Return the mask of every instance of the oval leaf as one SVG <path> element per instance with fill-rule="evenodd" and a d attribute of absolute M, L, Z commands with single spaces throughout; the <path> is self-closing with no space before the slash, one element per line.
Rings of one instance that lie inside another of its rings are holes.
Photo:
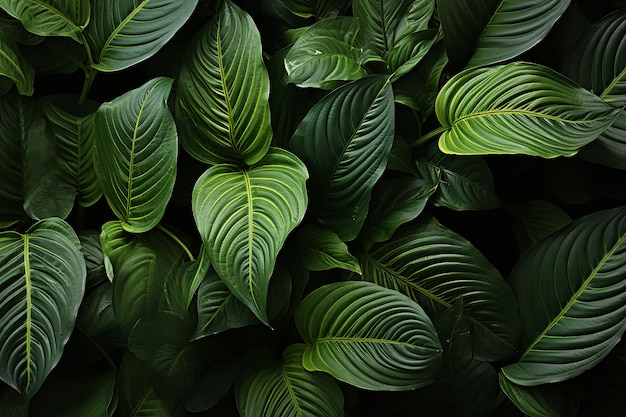
<path fill-rule="evenodd" d="M 353 82 L 333 91 L 315 105 L 300 124 L 289 143 L 289 147 L 305 162 L 311 173 L 311 198 L 315 213 L 322 224 L 335 231 L 342 240 L 347 241 L 354 239 L 361 228 L 367 213 L 372 188 L 385 169 L 394 139 L 394 127 L 395 117 L 392 87 L 386 76 L 371 76 L 361 80 Z"/>
<path fill-rule="evenodd" d="M 297 309 L 295 318 L 298 331 L 308 345 L 303 354 L 302 363 L 307 370 L 328 372 L 337 379 L 363 389 L 396 391 L 413 389 L 430 384 L 440 368 L 442 348 L 432 323 L 422 308 L 416 303 L 404 295 L 369 282 L 350 281 L 327 285 L 319 288 L 307 296 Z"/>
<path fill-rule="evenodd" d="M 95 122 L 96 133 L 95 138 L 95 167 L 104 194 L 111 208 L 128 232 L 138 233 L 148 231 L 160 222 L 172 193 L 176 174 L 177 150 L 177 135 L 173 117 L 170 113 L 166 101 L 174 80 L 164 77 L 159 77 L 148 82 L 139 88 L 128 92 L 110 102 L 105 103 L 97 110 Z"/>
<path fill-rule="evenodd" d="M 347 245 L 331 230 L 315 224 L 311 224 L 305 226 L 297 232 L 297 241 L 300 252 L 300 256 L 305 268 L 311 271 L 320 271 L 329 270 L 335 268 L 342 268 L 356 273 L 360 273 L 360 268 L 356 259 L 349 253 Z"/>
<path fill-rule="evenodd" d="M 93 61 L 92 67 L 100 71 L 107 72 L 123 70 L 140 62 L 154 55 L 169 41 L 192 14 L 197 4 L 197 0 L 145 0 L 141 1 L 131 0 L 120 0 L 113 2 L 109 0 L 92 0 L 91 19 L 87 31 L 87 38 Z"/>
<path fill-rule="evenodd" d="M 308 372 L 302 365 L 302 359 L 306 346 L 302 344 L 295 344 L 288 347 L 283 353 L 282 361 L 275 360 L 272 350 L 260 348 L 251 352 L 245 357 L 243 366 L 237 379 L 236 392 L 238 409 L 241 417 L 300 417 L 305 416 L 328 417 L 344 417 L 343 406 L 344 401 L 342 392 L 334 379 L 325 374 Z"/>
<path fill-rule="evenodd" d="M 211 167 L 199 178 L 193 190 L 192 205 L 195 221 L 214 268 L 233 294 L 249 308 L 264 323 L 268 323 L 266 310 L 269 283 L 278 253 L 291 230 L 300 223 L 306 210 L 307 200 L 305 185 L 308 174 L 305 166 L 297 157 L 279 148 L 272 148 L 258 164 L 244 171 L 235 165 L 223 164 Z"/>
<path fill-rule="evenodd" d="M 600 211 L 581 218 L 541 241 L 528 251 L 519 261 L 511 273 L 510 281 L 518 299 L 520 313 L 523 318 L 522 350 L 517 363 L 504 367 L 502 372 L 513 383 L 526 386 L 562 381 L 575 377 L 600 362 L 610 351 L 620 339 L 626 327 L 626 282 L 623 278 L 626 267 L 624 256 L 626 249 L 626 209 L 622 208 Z"/>
<path fill-rule="evenodd" d="M 177 90 L 177 117 L 181 130 L 181 141 L 186 150 L 197 159 L 210 164 L 231 163 L 252 165 L 262 158 L 270 146 L 272 135 L 268 97 L 270 87 L 268 74 L 263 61 L 260 35 L 251 17 L 231 1 L 225 0 L 220 11 L 201 31 L 182 65 Z"/>
<path fill-rule="evenodd" d="M 439 146 L 445 153 L 466 154 L 523 154 L 551 158 L 559 156 L 572 156 L 583 146 L 595 139 L 613 123 L 619 111 L 567 78 L 547 68 L 536 64 L 518 62 L 502 66 L 470 69 L 457 74 L 442 88 L 436 101 L 436 114 L 445 129 L 439 140 Z"/>
<path fill-rule="evenodd" d="M 85 290 L 86 269 L 78 238 L 70 226 L 57 217 L 36 222 L 24 235 L 13 231 L 0 233 L 0 330 L 0 379 L 19 391 L 28 399 L 35 394 L 60 358 L 65 345 L 73 331 L 76 318 Z"/>
<path fill-rule="evenodd" d="M 20 51 L 15 43 L 0 36 L 0 75 L 9 78 L 14 82 L 20 94 L 30 96 L 34 93 L 34 83 L 35 71 L 28 61 L 24 59 Z"/>

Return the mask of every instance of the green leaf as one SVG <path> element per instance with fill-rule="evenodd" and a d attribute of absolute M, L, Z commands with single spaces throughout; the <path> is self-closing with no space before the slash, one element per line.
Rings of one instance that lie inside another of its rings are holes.
<path fill-rule="evenodd" d="M 80 242 L 70 226 L 57 217 L 36 222 L 24 235 L 14 231 L 0 232 L 0 330 L 0 379 L 19 391 L 25 398 L 30 398 L 38 391 L 45 379 L 60 359 L 65 345 L 73 331 L 78 309 L 84 294 L 86 273 L 84 260 L 80 250 Z"/>
<path fill-rule="evenodd" d="M 92 67 L 100 71 L 107 72 L 122 70 L 137 64 L 149 58 L 158 52 L 176 33 L 183 26 L 195 9 L 198 0 L 179 1 L 175 0 L 121 0 L 113 2 L 106 0 L 92 0 L 90 24 L 87 28 L 87 39 L 93 60 Z"/>
<path fill-rule="evenodd" d="M 197 159 L 210 164 L 229 163 L 254 165 L 266 154 L 271 142 L 272 134 L 268 99 L 270 87 L 268 74 L 263 62 L 261 40 L 259 32 L 250 16 L 229 0 L 225 0 L 220 11 L 200 32 L 183 62 L 177 88 L 177 121 L 181 129 L 181 141 L 186 150 Z"/>
<path fill-rule="evenodd" d="M 35 70 L 36 74 L 47 75 L 72 74 L 80 69 L 84 69 L 84 63 L 87 59 L 87 54 L 84 46 L 67 37 L 47 37 L 42 42 L 29 46 L 22 46 L 20 50 L 25 58 Z"/>
<path fill-rule="evenodd" d="M 311 271 L 323 271 L 335 268 L 342 268 L 356 273 L 360 273 L 360 268 L 357 261 L 349 252 L 347 245 L 332 231 L 316 224 L 311 224 L 305 226 L 298 231 L 297 236 L 297 243 L 300 250 L 300 257 L 305 268 Z"/>
<path fill-rule="evenodd" d="M 12 16 L 20 20 L 21 22 L 28 31 L 41 36 L 64 36 L 71 37 L 82 44 L 82 32 L 89 22 L 90 16 L 90 0 L 0 0 L 0 7 Z"/>
<path fill-rule="evenodd" d="M 119 411 L 121 416 L 144 417 L 171 417 L 172 415 L 166 404 L 156 394 L 148 378 L 146 367 L 146 363 L 140 361 L 132 354 L 127 351 L 122 360 L 117 381 L 120 398 Z"/>
<path fill-rule="evenodd" d="M 290 149 L 303 159 L 311 173 L 310 195 L 314 213 L 321 223 L 337 233 L 342 240 L 347 241 L 354 239 L 360 231 L 367 212 L 372 188 L 384 171 L 393 144 L 395 115 L 392 89 L 387 77 L 378 75 L 353 82 L 335 90 L 318 102 L 301 122 L 289 143 Z"/>
<path fill-rule="evenodd" d="M 123 332 L 119 326 L 112 306 L 113 288 L 112 284 L 107 281 L 101 285 L 90 291 L 85 297 L 81 305 L 76 324 L 77 329 L 86 336 L 88 340 L 95 342 L 100 349 L 126 350 L 128 342 L 128 336 Z"/>
<path fill-rule="evenodd" d="M 238 299 L 244 303 L 264 323 L 268 323 L 266 311 L 269 283 L 278 253 L 288 234 L 302 221 L 307 205 L 305 182 L 308 177 L 306 167 L 297 157 L 282 149 L 272 148 L 258 164 L 244 170 L 234 165 L 222 164 L 211 167 L 199 178 L 193 190 L 192 207 L 195 221 L 212 263 L 219 276 Z"/>
<path fill-rule="evenodd" d="M 600 164 L 617 169 L 626 170 L 626 133 L 626 111 L 622 110 L 611 126 L 601 134 L 598 138 L 582 148 L 578 154 L 580 158 L 593 163 Z"/>
<path fill-rule="evenodd" d="M 148 231 L 157 225 L 161 219 L 172 193 L 176 174 L 177 150 L 177 135 L 175 123 L 166 103 L 173 82 L 171 78 L 157 77 L 137 89 L 128 92 L 110 102 L 102 104 L 96 113 L 95 126 L 95 168 L 103 192 L 111 208 L 127 231 L 137 233 Z"/>
<path fill-rule="evenodd" d="M 426 30 L 411 34 L 401 39 L 387 55 L 386 60 L 389 71 L 393 73 L 392 81 L 394 81 L 411 71 L 427 54 L 432 47 L 440 38 L 440 32 L 434 30 Z"/>
<path fill-rule="evenodd" d="M 6 385 L 0 386 L 0 415 L 4 417 L 28 417 L 29 401 L 23 398 L 14 390 Z"/>
<path fill-rule="evenodd" d="M 293 13 L 304 18 L 315 17 L 321 20 L 322 19 L 331 18 L 335 17 L 350 3 L 349 0 L 283 0 L 284 5 Z"/>
<path fill-rule="evenodd" d="M 509 280 L 518 299 L 520 314 L 523 318 L 522 347 L 517 363 L 505 366 L 502 371 L 511 382 L 525 386 L 568 380 L 595 366 L 605 357 L 620 339 L 626 327 L 626 315 L 623 299 L 626 292 L 626 283 L 622 277 L 626 268 L 623 254 L 626 249 L 626 209 L 621 207 L 596 212 L 581 218 L 536 244 L 519 260 L 511 273 Z"/>
<path fill-rule="evenodd" d="M 501 372 L 499 378 L 500 387 L 506 395 L 522 412 L 531 417 L 553 417 L 572 416 L 577 415 L 579 400 L 578 395 L 572 395 L 572 390 L 557 384 L 550 384 L 532 387 L 517 385 L 508 380 Z"/>
<path fill-rule="evenodd" d="M 436 206 L 443 206 L 457 211 L 466 210 L 486 210 L 493 209 L 499 206 L 500 202 L 496 193 L 494 179 L 490 168 L 484 159 L 477 157 L 460 157 L 443 153 L 434 145 L 417 152 L 415 162 L 419 172 L 419 176 L 429 182 L 437 184 L 437 191 L 431 196 L 430 201 Z"/>
<path fill-rule="evenodd" d="M 247 354 L 237 379 L 236 390 L 237 406 L 241 417 L 272 417 L 276 416 L 287 417 L 313 416 L 320 417 L 343 417 L 344 398 L 341 390 L 333 378 L 325 374 L 308 372 L 302 365 L 303 355 L 307 347 L 302 344 L 293 344 L 285 349 L 282 356 L 282 361 L 275 360 L 272 349 L 259 348 Z"/>
<path fill-rule="evenodd" d="M 439 139 L 439 146 L 445 153 L 468 154 L 523 154 L 548 158 L 574 155 L 581 147 L 594 140 L 613 123 L 619 111 L 567 78 L 546 67 L 530 63 L 516 62 L 510 64 L 488 68 L 472 68 L 457 74 L 441 89 L 436 101 L 436 112 L 440 122 L 446 130 Z"/>
<path fill-rule="evenodd" d="M 359 29 L 357 20 L 352 17 L 339 17 L 318 22 L 306 30 L 293 45 L 285 57 L 286 80 L 300 87 L 313 87 L 331 90 L 341 85 L 346 81 L 360 79 L 366 76 L 367 72 L 361 65 L 363 61 L 363 53 L 357 39 Z"/>
<path fill-rule="evenodd" d="M 507 358 L 515 352 L 519 341 L 520 326 L 514 294 L 500 274 L 482 254 L 463 237 L 441 225 L 433 219 L 425 219 L 420 222 L 405 227 L 389 241 L 372 247 L 369 252 L 357 255 L 362 269 L 362 276 L 352 275 L 348 278 L 370 281 L 405 294 L 417 302 L 433 316 L 441 313 L 462 299 L 465 313 L 469 321 L 474 343 L 474 358 L 491 361 Z"/>
<path fill-rule="evenodd" d="M 527 51 L 544 39 L 560 16 L 567 10 L 571 0 L 548 0 L 540 2 L 533 0 L 437 0 L 438 9 L 443 28 L 446 47 L 453 68 L 485 66 L 511 59 Z"/>
<path fill-rule="evenodd" d="M 30 96 L 34 93 L 34 83 L 35 71 L 28 61 L 26 61 L 15 43 L 0 36 L 0 77 L 5 76 L 14 82 L 18 90 L 19 94 Z"/>
<path fill-rule="evenodd" d="M 513 209 L 514 219 L 512 228 L 520 249 L 520 253 L 524 252 L 536 243 L 550 234 L 562 228 L 571 222 L 569 215 L 555 205 L 543 200 L 533 200 L 516 207 Z"/>
<path fill-rule="evenodd" d="M 404 295 L 369 282 L 350 281 L 331 284 L 318 288 L 306 297 L 297 309 L 295 319 L 297 328 L 304 341 L 309 345 L 303 353 L 302 363 L 307 370 L 328 372 L 337 379 L 363 389 L 395 391 L 415 389 L 431 384 L 441 365 L 441 346 L 432 323 L 421 306 Z"/>

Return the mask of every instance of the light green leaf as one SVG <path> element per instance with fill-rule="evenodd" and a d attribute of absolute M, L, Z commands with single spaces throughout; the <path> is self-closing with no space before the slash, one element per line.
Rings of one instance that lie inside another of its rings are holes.
<path fill-rule="evenodd" d="M 420 305 L 402 294 L 369 282 L 348 281 L 326 285 L 315 290 L 305 298 L 297 309 L 295 319 L 297 328 L 304 341 L 309 345 L 303 353 L 302 363 L 307 370 L 328 372 L 337 379 L 363 389 L 392 391 L 409 390 L 425 386 L 431 383 L 440 369 L 442 348 L 432 323 Z"/>
<path fill-rule="evenodd" d="M 102 104 L 96 113 L 95 126 L 95 168 L 103 192 L 111 208 L 127 231 L 138 233 L 148 231 L 157 225 L 161 219 L 173 190 L 175 179 L 178 147 L 176 127 L 166 102 L 173 80 L 164 76 L 149 81 L 137 89 L 128 92 L 110 102 Z"/>
<path fill-rule="evenodd" d="M 443 28 L 446 47 L 453 68 L 484 66 L 508 60 L 527 51 L 544 39 L 560 16 L 567 10 L 571 0 L 547 0 L 539 2 L 535 0 L 438 0 L 438 9 Z"/>
<path fill-rule="evenodd" d="M 335 268 L 342 268 L 356 273 L 360 273 L 360 268 L 357 261 L 349 252 L 347 245 L 332 231 L 316 224 L 309 224 L 300 229 L 297 234 L 297 242 L 300 252 L 300 257 L 305 268 L 311 271 L 323 271 Z"/>
<path fill-rule="evenodd" d="M 51 218 L 36 223 L 24 234 L 13 231 L 0 233 L 0 330 L 0 379 L 19 391 L 25 398 L 32 398 L 61 357 L 65 345 L 73 331 L 78 309 L 84 295 L 86 270 L 78 238 L 70 226 L 58 218 Z"/>
<path fill-rule="evenodd" d="M 626 327 L 626 309 L 623 302 L 626 292 L 626 282 L 623 278 L 626 267 L 624 256 L 626 249 L 626 209 L 621 208 L 602 210 L 579 219 L 533 246 L 518 262 L 511 273 L 509 280 L 518 299 L 520 314 L 523 318 L 522 346 L 517 363 L 505 366 L 502 370 L 507 379 L 518 385 L 531 386 L 571 379 L 598 364 L 611 350 L 620 339 Z"/>
<path fill-rule="evenodd" d="M 177 121 L 181 131 L 181 143 L 192 156 L 208 164 L 228 163 L 252 165 L 258 162 L 268 150 L 272 137 L 268 98 L 270 87 L 268 74 L 263 62 L 261 38 L 252 18 L 244 11 L 230 1 L 225 0 L 220 11 L 200 32 L 183 62 L 177 88 Z"/>
<path fill-rule="evenodd" d="M 360 231 L 367 212 L 372 188 L 384 171 L 393 144 L 395 115 L 392 89 L 387 76 L 377 75 L 350 83 L 332 92 L 317 103 L 299 125 L 289 144 L 289 148 L 303 159 L 311 173 L 310 195 L 314 213 L 322 224 L 336 232 L 340 239 L 347 241 L 354 239 Z"/>
<path fill-rule="evenodd" d="M 468 154 L 523 154 L 551 158 L 559 156 L 572 156 L 583 146 L 595 139 L 613 123 L 619 111 L 567 78 L 546 67 L 530 63 L 517 62 L 506 65 L 486 68 L 473 68 L 457 74 L 441 89 L 436 101 L 436 114 L 445 130 L 439 140 L 439 146 L 445 153 Z"/>
<path fill-rule="evenodd" d="M 362 276 L 351 274 L 348 279 L 366 280 L 400 292 L 415 300 L 433 316 L 447 310 L 462 298 L 465 314 L 469 320 L 473 341 L 475 359 L 491 361 L 507 358 L 515 352 L 519 342 L 520 322 L 513 293 L 500 274 L 482 254 L 463 237 L 441 225 L 433 219 L 425 219 L 420 222 L 405 227 L 387 242 L 373 246 L 367 253 L 357 254 L 361 266 Z"/>
<path fill-rule="evenodd" d="M 258 164 L 244 170 L 234 165 L 222 164 L 211 167 L 199 178 L 193 190 L 192 205 L 195 221 L 214 268 L 233 294 L 249 308 L 262 321 L 267 324 L 267 298 L 269 283 L 278 253 L 288 234 L 302 221 L 307 205 L 305 182 L 308 176 L 305 165 L 295 156 L 280 148 L 272 148 Z"/>
<path fill-rule="evenodd" d="M 566 387 L 558 384 L 549 384 L 533 387 L 516 385 L 510 381 L 500 372 L 499 377 L 500 388 L 506 395 L 522 412 L 531 417 L 560 417 L 577 415 L 579 402 L 578 396 Z"/>
<path fill-rule="evenodd" d="M 350 3 L 349 0 L 286 0 L 282 1 L 289 10 L 293 13 L 304 18 L 315 17 L 319 19 L 331 18 L 335 17 Z"/>
<path fill-rule="evenodd" d="M 197 0 L 119 0 L 114 2 L 107 0 L 91 0 L 91 20 L 87 30 L 87 39 L 93 60 L 92 67 L 100 71 L 107 72 L 123 70 L 149 58 L 158 52 L 176 33 L 184 24 L 192 14 L 197 4 Z"/>
<path fill-rule="evenodd" d="M 20 94 L 30 96 L 34 93 L 34 85 L 35 71 L 28 61 L 26 61 L 15 43 L 0 36 L 0 77 L 6 77 L 14 82 Z"/>
<path fill-rule="evenodd" d="M 303 354 L 307 348 L 304 344 L 293 344 L 285 349 L 282 356 L 282 361 L 276 360 L 271 349 L 259 348 L 247 354 L 237 379 L 236 392 L 237 405 L 241 417 L 302 417 L 306 416 L 325 417 L 344 417 L 343 407 L 344 401 L 342 392 L 334 379 L 326 374 L 309 372 L 302 365 Z"/>
<path fill-rule="evenodd" d="M 90 16 L 90 0 L 0 0 L 0 7 L 12 16 L 20 20 L 21 22 L 28 31 L 41 36 L 69 36 L 82 44 L 82 32 L 89 22 Z"/>
<path fill-rule="evenodd" d="M 363 61 L 363 51 L 358 43 L 357 36 L 359 28 L 356 18 L 350 17 L 337 17 L 337 18 L 320 21 L 310 27 L 298 38 L 285 57 L 285 67 L 287 74 L 287 81 L 303 88 L 310 87 L 321 88 L 330 90 L 341 85 L 346 81 L 361 79 L 367 75 L 367 71 L 362 67 Z"/>
<path fill-rule="evenodd" d="M 570 216 L 557 206 L 544 200 L 534 200 L 523 204 L 514 208 L 513 212 L 514 216 L 512 228 L 520 249 L 520 253 L 524 252 L 537 242 L 565 226 L 571 222 Z"/>

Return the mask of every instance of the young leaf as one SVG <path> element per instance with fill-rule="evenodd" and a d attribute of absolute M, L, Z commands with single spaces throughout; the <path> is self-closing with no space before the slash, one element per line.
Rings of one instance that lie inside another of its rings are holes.
<path fill-rule="evenodd" d="M 310 193 L 314 212 L 322 224 L 335 231 L 342 240 L 347 241 L 354 239 L 361 228 L 367 212 L 372 188 L 385 169 L 394 139 L 394 106 L 392 89 L 387 76 L 376 75 L 350 83 L 332 92 L 317 103 L 300 124 L 289 143 L 290 149 L 304 160 L 311 173 Z"/>
<path fill-rule="evenodd" d="M 220 11 L 200 32 L 183 62 L 177 86 L 177 118 L 181 131 L 181 143 L 190 154 L 201 161 L 211 164 L 228 163 L 252 165 L 258 162 L 267 152 L 271 142 L 272 134 L 268 100 L 270 87 L 268 74 L 263 62 L 261 40 L 259 32 L 250 16 L 229 0 L 225 0 Z"/>
<path fill-rule="evenodd" d="M 311 271 L 323 271 L 335 268 L 342 268 L 356 273 L 360 273 L 360 268 L 356 259 L 349 253 L 347 245 L 332 231 L 316 224 L 311 224 L 305 226 L 298 231 L 297 236 L 297 242 L 300 249 L 300 256 L 305 268 Z"/>
<path fill-rule="evenodd" d="M 0 77 L 6 77 L 13 81 L 21 95 L 31 96 L 34 91 L 34 83 L 35 71 L 28 61 L 22 55 L 16 44 L 0 35 Z"/>
<path fill-rule="evenodd" d="M 103 72 L 119 71 L 137 64 L 147 59 L 155 54 L 170 40 L 189 18 L 195 9 L 198 0 L 145 0 L 141 1 L 133 0 L 121 0 L 113 2 L 106 0 L 91 0 L 92 5 L 91 10 L 90 24 L 87 28 L 87 39 L 93 60 L 92 67 Z"/>
<path fill-rule="evenodd" d="M 613 123 L 620 111 L 567 78 L 546 67 L 531 63 L 518 62 L 505 65 L 487 68 L 471 68 L 456 75 L 441 89 L 436 101 L 436 111 L 438 119 L 446 130 L 438 140 L 441 151 L 458 154 L 523 154 L 551 158 L 559 156 L 572 156 L 583 146 L 595 139 Z"/>
<path fill-rule="evenodd" d="M 316 17 L 320 20 L 335 17 L 349 4 L 349 0 L 284 0 L 283 2 L 288 9 L 293 13 L 304 18 Z"/>
<path fill-rule="evenodd" d="M 175 180 L 178 147 L 176 127 L 166 102 L 173 80 L 165 77 L 159 77 L 145 83 L 142 87 L 128 92 L 110 102 L 102 104 L 96 113 L 95 126 L 95 168 L 104 194 L 111 208 L 127 231 L 135 233 L 145 232 L 156 226 L 162 217 L 172 192 Z"/>
<path fill-rule="evenodd" d="M 626 283 L 623 278 L 626 263 L 623 255 L 626 248 L 626 209 L 622 207 L 596 212 L 581 218 L 541 241 L 526 252 L 513 269 L 509 280 L 518 299 L 520 313 L 523 318 L 522 349 L 517 363 L 505 366 L 502 370 L 507 379 L 516 384 L 527 386 L 568 380 L 595 366 L 605 357 L 620 339 L 626 327 L 626 313 L 623 300 L 626 293 Z"/>
<path fill-rule="evenodd" d="M 307 205 L 305 184 L 308 174 L 305 166 L 297 157 L 282 149 L 272 148 L 258 164 L 244 170 L 234 165 L 222 164 L 211 167 L 199 178 L 193 190 L 192 207 L 195 221 L 212 263 L 219 276 L 238 299 L 244 303 L 261 321 L 267 324 L 267 298 L 269 283 L 278 253 L 288 234 L 302 221 Z"/>
<path fill-rule="evenodd" d="M 342 392 L 336 382 L 328 375 L 320 373 L 311 373 L 302 366 L 303 354 L 307 347 L 302 344 L 295 344 L 288 347 L 283 353 L 282 361 L 275 360 L 272 349 L 259 348 L 247 354 L 237 379 L 236 390 L 237 405 L 241 417 L 271 417 L 275 416 L 288 417 L 312 416 L 321 417 L 344 417 L 343 407 L 344 401 Z"/>
<path fill-rule="evenodd" d="M 434 326 L 422 308 L 418 304 L 402 294 L 369 282 L 348 281 L 328 285 L 318 288 L 306 297 L 297 309 L 295 318 L 298 331 L 308 345 L 303 354 L 302 363 L 308 371 L 326 371 L 336 378 L 362 389 L 396 391 L 415 389 L 431 384 L 441 365 L 441 346 Z"/>
<path fill-rule="evenodd" d="M 25 398 L 31 398 L 38 390 L 61 356 L 65 345 L 73 331 L 78 310 L 84 294 L 86 271 L 78 237 L 67 223 L 57 218 L 51 218 L 35 223 L 24 235 L 14 231 L 0 232 L 0 330 L 0 379 L 19 391 Z"/>

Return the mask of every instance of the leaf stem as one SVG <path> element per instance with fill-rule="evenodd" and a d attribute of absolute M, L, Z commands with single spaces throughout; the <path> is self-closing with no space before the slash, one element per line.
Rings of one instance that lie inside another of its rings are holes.
<path fill-rule="evenodd" d="M 191 252 L 183 242 L 173 233 L 166 228 L 159 224 L 157 227 L 160 231 L 164 233 L 172 239 L 180 246 L 181 246 L 187 255 L 190 261 L 194 261 L 195 259 L 192 253 Z"/>
<path fill-rule="evenodd" d="M 88 94 L 92 86 L 97 74 L 96 70 L 90 67 L 86 67 L 84 70 L 85 75 L 85 79 L 79 100 L 79 106 L 82 106 L 87 97 Z"/>
<path fill-rule="evenodd" d="M 421 136 L 412 142 L 410 143 L 410 147 L 413 148 L 423 144 L 439 136 L 443 133 L 448 130 L 448 128 L 443 126 L 440 126 L 440 127 Z"/>

